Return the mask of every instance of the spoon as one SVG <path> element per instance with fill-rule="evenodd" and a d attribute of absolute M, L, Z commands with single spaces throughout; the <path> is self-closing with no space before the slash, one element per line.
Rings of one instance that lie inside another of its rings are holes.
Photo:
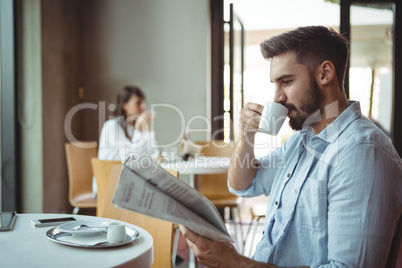
<path fill-rule="evenodd" d="M 99 246 L 110 245 L 109 241 L 103 241 L 105 242 L 100 242 L 93 245 L 95 246 Z"/>
<path fill-rule="evenodd" d="M 84 224 L 82 224 L 77 226 L 71 229 L 74 231 L 77 231 L 81 229 L 81 228 L 85 228 L 98 229 L 107 229 L 107 227 L 102 227 L 104 226 L 100 227 L 94 227 L 88 226 Z"/>

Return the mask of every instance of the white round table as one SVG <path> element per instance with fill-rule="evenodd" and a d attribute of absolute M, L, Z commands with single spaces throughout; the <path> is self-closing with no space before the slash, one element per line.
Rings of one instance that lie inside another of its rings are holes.
<path fill-rule="evenodd" d="M 140 233 L 140 238 L 129 244 L 119 247 L 95 249 L 76 247 L 59 244 L 48 239 L 45 232 L 54 227 L 35 227 L 29 222 L 33 219 L 39 219 L 69 217 L 74 217 L 78 220 L 97 220 L 109 222 L 121 222 L 116 220 L 91 216 L 60 214 L 18 214 L 13 231 L 0 232 L 0 266 L 5 267 L 105 267 L 151 267 L 154 258 L 153 249 L 153 240 L 151 235 L 143 229 L 137 226 L 123 222 L 127 226 L 134 228 Z"/>

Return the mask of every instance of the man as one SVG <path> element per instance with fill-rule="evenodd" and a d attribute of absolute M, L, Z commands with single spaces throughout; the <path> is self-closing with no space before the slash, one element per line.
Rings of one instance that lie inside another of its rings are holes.
<path fill-rule="evenodd" d="M 264 194 L 270 196 L 263 235 L 252 260 L 240 255 L 229 242 L 212 241 L 200 236 L 180 225 L 181 230 L 200 262 L 211 267 L 384 267 L 402 208 L 402 162 L 386 135 L 361 113 L 359 103 L 347 100 L 343 87 L 348 55 L 348 42 L 340 34 L 321 26 L 299 28 L 272 38 L 260 44 L 265 59 L 271 59 L 270 78 L 275 85 L 274 101 L 287 107 L 290 126 L 297 131 L 285 144 L 267 156 L 256 160 L 253 153 L 254 136 L 257 131 L 263 106 L 249 102 L 241 111 L 241 134 L 232 158 L 228 179 L 230 190 L 239 196 L 251 197 Z"/>

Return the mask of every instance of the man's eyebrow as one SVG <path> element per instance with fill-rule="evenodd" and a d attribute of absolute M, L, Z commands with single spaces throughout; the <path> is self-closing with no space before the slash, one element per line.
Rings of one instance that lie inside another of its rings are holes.
<path fill-rule="evenodd" d="M 294 74 L 286 74 L 282 75 L 279 77 L 273 80 L 276 82 L 280 81 L 280 80 L 292 77 L 294 77 Z M 271 82 L 272 83 L 273 83 L 272 79 Z"/>

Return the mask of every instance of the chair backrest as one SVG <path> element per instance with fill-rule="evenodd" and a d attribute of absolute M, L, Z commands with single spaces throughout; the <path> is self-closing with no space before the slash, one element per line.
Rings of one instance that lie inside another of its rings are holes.
<path fill-rule="evenodd" d="M 69 201 L 72 206 L 80 206 L 75 199 L 75 197 L 87 195 L 92 195 L 92 178 L 93 176 L 91 166 L 91 158 L 96 157 L 97 155 L 97 143 L 94 141 L 82 141 L 80 142 L 66 143 L 65 146 L 67 163 L 69 179 Z"/>
<path fill-rule="evenodd" d="M 235 147 L 235 143 L 232 141 L 228 143 L 222 140 L 213 140 L 211 141 L 204 141 L 194 142 L 197 144 L 202 146 L 203 148 L 201 152 L 202 153 L 206 156 L 230 157 L 231 157 L 233 152 L 234 152 Z"/>
<path fill-rule="evenodd" d="M 172 252 L 173 230 L 173 223 L 153 218 L 126 210 L 118 209 L 112 203 L 114 193 L 122 168 L 123 167 L 117 165 L 112 167 L 104 207 L 103 217 L 115 219 L 134 224 L 148 231 L 153 236 L 154 250 L 154 262 L 152 266 L 156 268 L 163 267 L 172 268 Z M 177 177 L 177 171 L 168 171 L 173 175 Z"/>
<path fill-rule="evenodd" d="M 396 233 L 392 241 L 392 242 L 389 254 L 387 259 L 386 268 L 392 268 L 396 267 L 396 265 L 400 249 L 400 245 L 402 234 L 402 215 L 401 215 L 397 224 L 397 228 Z"/>
<path fill-rule="evenodd" d="M 105 203 L 107 190 L 112 168 L 114 166 L 122 166 L 122 161 L 104 160 L 100 160 L 97 158 L 92 158 L 91 161 L 93 173 L 96 180 L 97 188 L 97 211 L 96 215 L 99 217 L 103 217 L 103 208 Z"/>
<path fill-rule="evenodd" d="M 229 198 L 235 198 L 235 196 L 229 192 L 227 185 L 227 171 L 226 173 L 205 175 L 198 175 L 200 179 L 200 187 L 199 191 L 205 196 L 210 199 Z M 214 141 L 199 142 L 195 142 L 198 144 L 203 146 L 202 153 L 206 156 L 228 157 L 232 156 L 233 151 L 234 153 L 235 146 L 234 142 L 226 143 L 222 140 L 212 140 Z"/>

